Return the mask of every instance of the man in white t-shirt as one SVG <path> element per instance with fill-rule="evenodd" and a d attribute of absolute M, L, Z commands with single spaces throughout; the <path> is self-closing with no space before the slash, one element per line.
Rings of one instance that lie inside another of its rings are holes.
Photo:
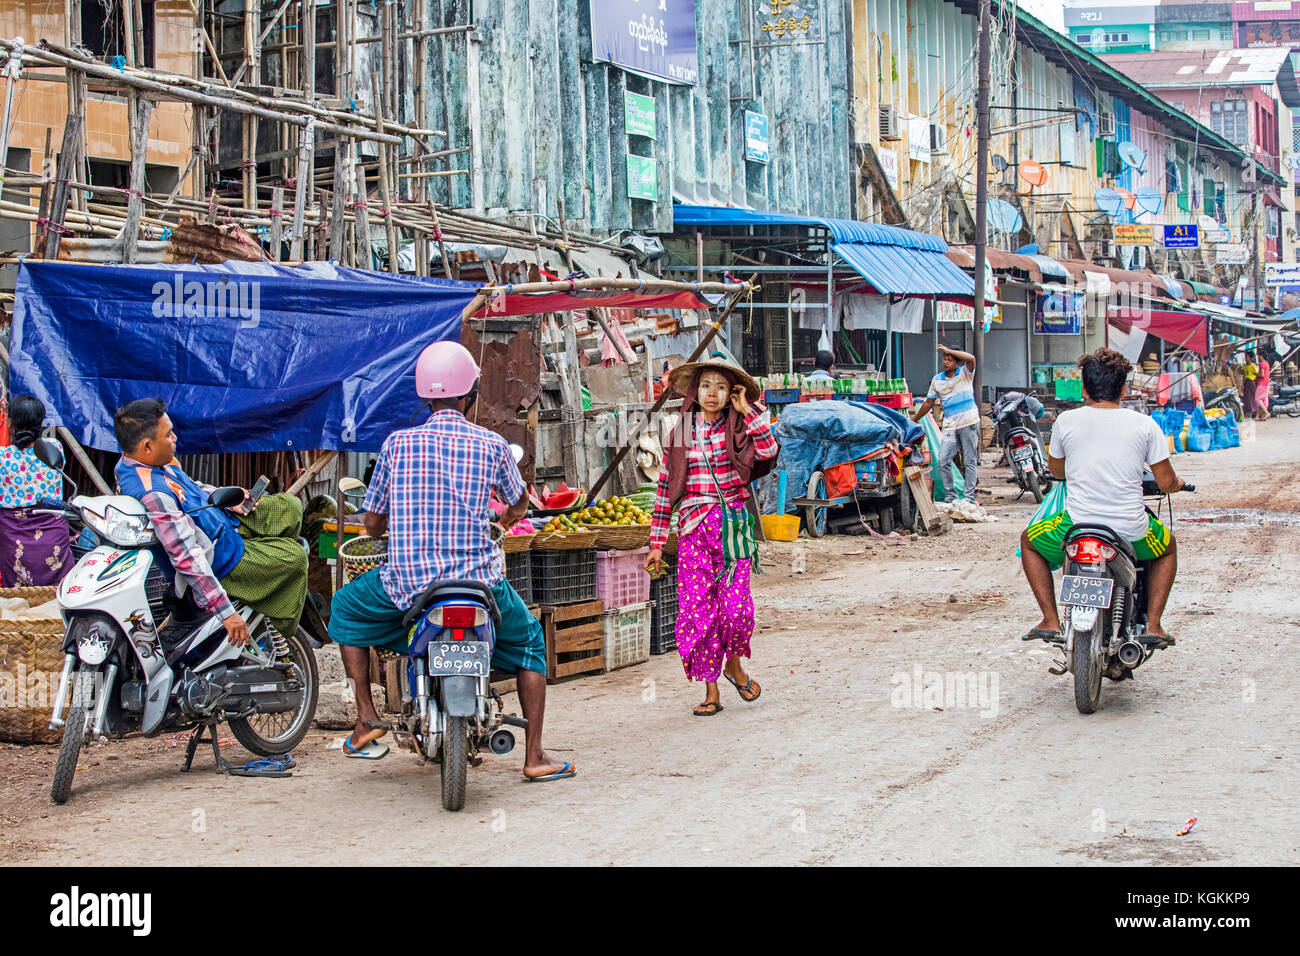
<path fill-rule="evenodd" d="M 1173 641 L 1162 626 L 1161 617 L 1176 575 L 1176 549 L 1173 534 L 1145 508 L 1142 496 L 1143 466 L 1149 466 L 1162 492 L 1173 493 L 1185 486 L 1170 464 L 1167 438 L 1152 418 L 1119 406 L 1124 395 L 1131 363 L 1116 351 L 1102 348 L 1080 360 L 1086 406 L 1061 413 L 1053 428 L 1049 448 L 1049 468 L 1056 478 L 1066 480 L 1065 510 L 1033 522 L 1021 535 L 1022 566 L 1044 617 L 1025 638 L 1060 639 L 1061 627 L 1055 600 L 1052 569 L 1063 564 L 1065 539 L 1076 524 L 1104 524 L 1131 543 L 1139 560 L 1150 562 L 1147 580 L 1147 632 Z"/>
<path fill-rule="evenodd" d="M 957 496 L 951 475 L 953 462 L 960 448 L 964 464 L 964 497 L 973 503 L 978 471 L 981 423 L 980 412 L 973 390 L 974 357 L 970 354 L 939 345 L 942 358 L 942 371 L 932 379 L 925 402 L 911 416 L 917 422 L 939 401 L 943 410 L 943 431 L 939 459 L 939 466 L 945 489 L 945 503 L 952 504 Z"/>

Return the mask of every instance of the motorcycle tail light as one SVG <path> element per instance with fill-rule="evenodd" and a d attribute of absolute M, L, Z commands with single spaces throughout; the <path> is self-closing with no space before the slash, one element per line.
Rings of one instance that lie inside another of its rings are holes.
<path fill-rule="evenodd" d="M 1117 550 L 1105 543 L 1095 538 L 1081 538 L 1066 545 L 1066 554 L 1070 559 L 1083 564 L 1099 564 L 1113 560 L 1117 554 Z"/>
<path fill-rule="evenodd" d="M 482 608 L 474 606 L 462 606 L 448 605 L 434 609 L 432 616 L 435 624 L 448 628 L 472 628 L 486 623 L 486 611 Z"/>
<path fill-rule="evenodd" d="M 1023 446 L 1028 443 L 1024 436 L 1016 435 L 1011 438 L 1011 446 L 1014 448 L 1018 448 Z"/>

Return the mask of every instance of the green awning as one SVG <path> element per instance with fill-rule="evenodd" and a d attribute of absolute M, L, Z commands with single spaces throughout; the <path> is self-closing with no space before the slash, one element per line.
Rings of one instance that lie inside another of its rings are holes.
<path fill-rule="evenodd" d="M 1214 285 L 1202 282 L 1191 280 L 1181 280 L 1190 285 L 1197 294 L 1218 295 L 1218 290 Z"/>

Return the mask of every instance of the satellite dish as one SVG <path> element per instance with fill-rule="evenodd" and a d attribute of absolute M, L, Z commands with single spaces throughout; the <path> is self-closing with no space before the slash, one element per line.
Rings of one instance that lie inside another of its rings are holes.
<path fill-rule="evenodd" d="M 1045 186 L 1048 180 L 1048 170 L 1041 164 L 1033 160 L 1027 160 L 1019 164 L 1020 177 L 1030 184 L 1031 188 Z"/>
<path fill-rule="evenodd" d="M 1135 191 L 1136 203 L 1142 213 L 1158 214 L 1163 210 L 1164 202 L 1164 196 L 1158 191 L 1151 187 L 1142 187 Z"/>
<path fill-rule="evenodd" d="M 1003 200 L 989 200 L 986 209 L 986 214 L 989 226 L 993 231 L 1008 234 L 1019 232 L 1022 227 L 1022 219 L 1020 213 L 1015 207 Z"/>
<path fill-rule="evenodd" d="M 1122 188 L 1116 188 L 1115 192 L 1121 197 L 1124 207 L 1130 210 L 1134 209 L 1136 202 L 1136 196 L 1131 192 Z"/>
<path fill-rule="evenodd" d="M 1198 220 L 1199 229 L 1202 234 L 1206 234 L 1219 231 L 1221 227 L 1217 220 L 1210 216 L 1206 215 L 1201 215 Z"/>
<path fill-rule="evenodd" d="M 1117 190 L 1109 188 L 1101 188 L 1094 193 L 1094 198 L 1100 211 L 1105 215 L 1114 218 L 1120 215 L 1124 206 L 1124 199 Z"/>
<path fill-rule="evenodd" d="M 1119 157 L 1124 164 L 1141 172 L 1143 171 L 1146 158 L 1145 152 L 1134 144 L 1130 142 L 1123 142 L 1118 145 L 1117 149 Z"/>
<path fill-rule="evenodd" d="M 1007 160 L 1002 156 L 998 154 L 994 154 L 991 158 L 992 165 L 996 171 L 1003 172 L 1008 168 L 1009 164 Z"/>

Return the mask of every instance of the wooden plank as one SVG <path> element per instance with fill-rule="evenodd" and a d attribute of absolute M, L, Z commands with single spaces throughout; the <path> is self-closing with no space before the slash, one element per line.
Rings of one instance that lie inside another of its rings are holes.
<path fill-rule="evenodd" d="M 930 534 L 943 534 L 951 530 L 951 518 L 940 513 L 933 502 L 933 494 L 925 479 L 923 470 L 918 466 L 909 466 L 905 472 L 909 490 L 921 516 L 922 522 Z"/>
<path fill-rule="evenodd" d="M 549 605 L 541 607 L 543 620 L 549 619 L 556 623 L 587 617 L 597 616 L 603 614 L 604 610 L 603 600 L 594 600 L 585 602 L 565 605 Z"/>
<path fill-rule="evenodd" d="M 554 680 L 580 673 L 604 671 L 604 659 L 603 654 L 596 654 L 591 657 L 557 664 L 554 670 Z"/>
<path fill-rule="evenodd" d="M 586 651 L 598 651 L 602 649 L 604 640 L 604 624 L 598 621 L 592 623 L 557 629 L 555 633 L 555 653 L 580 653 Z"/>
<path fill-rule="evenodd" d="M 402 684 L 406 677 L 408 660 L 405 655 L 384 661 L 384 682 L 386 697 L 386 704 L 389 711 L 395 713 L 401 713 L 403 706 Z"/>
<path fill-rule="evenodd" d="M 338 456 L 338 451 L 330 450 L 322 454 L 313 461 L 299 478 L 293 482 L 287 490 L 287 494 L 296 495 L 321 471 Z"/>
<path fill-rule="evenodd" d="M 54 187 L 49 218 L 51 223 L 46 229 L 43 258 L 49 260 L 57 259 L 58 248 L 70 192 L 69 184 L 78 157 L 78 145 L 83 119 L 81 114 L 69 115 L 66 121 L 62 146 L 57 165 L 57 179 Z"/>
<path fill-rule="evenodd" d="M 280 187 L 275 187 L 272 192 L 272 198 L 269 233 L 270 252 L 273 261 L 280 262 L 282 257 L 284 190 Z"/>

